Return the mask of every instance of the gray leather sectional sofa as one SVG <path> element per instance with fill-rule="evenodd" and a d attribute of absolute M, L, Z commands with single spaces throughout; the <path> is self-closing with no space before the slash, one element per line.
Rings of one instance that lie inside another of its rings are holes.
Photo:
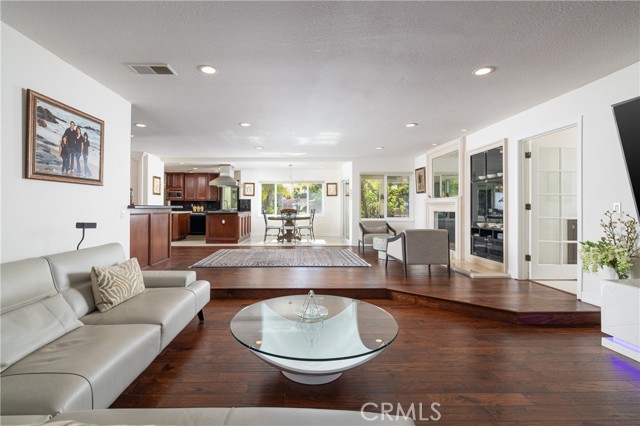
<path fill-rule="evenodd" d="M 108 407 L 210 300 L 210 284 L 206 281 L 197 281 L 195 271 L 143 271 L 145 287 L 144 292 L 103 313 L 96 311 L 90 274 L 92 266 L 107 266 L 122 263 L 127 259 L 120 244 L 108 244 L 102 246 L 2 264 L 0 268 L 1 285 L 0 298 L 1 329 L 0 364 L 0 408 L 3 415 L 37 414 L 48 415 L 73 410 L 88 410 Z"/>
<path fill-rule="evenodd" d="M 122 246 L 114 243 L 86 249 L 0 264 L 0 425 L 30 424 L 35 425 L 49 424 L 58 426 L 83 424 L 180 425 L 344 425 L 415 424 L 411 419 L 392 419 L 370 413 L 365 417 L 359 411 L 271 408 L 106 409 L 125 389 L 202 309 L 210 301 L 210 284 L 206 281 L 197 281 L 195 271 L 142 271 L 145 288 L 143 292 L 105 312 L 96 310 L 91 284 L 91 267 L 121 264 L 126 259 Z"/>

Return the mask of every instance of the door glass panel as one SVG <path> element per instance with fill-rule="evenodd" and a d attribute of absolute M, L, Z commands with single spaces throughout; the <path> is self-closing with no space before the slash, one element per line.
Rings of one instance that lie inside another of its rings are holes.
<path fill-rule="evenodd" d="M 560 194 L 560 176 L 561 176 L 559 172 L 549 172 L 541 171 L 539 174 L 539 193 L 544 194 Z"/>
<path fill-rule="evenodd" d="M 558 219 L 542 219 L 539 221 L 540 225 L 538 229 L 538 240 L 556 241 L 560 239 L 561 231 L 561 226 L 560 228 L 561 221 Z"/>
<path fill-rule="evenodd" d="M 562 172 L 562 192 L 566 194 L 577 194 L 577 172 Z"/>
<path fill-rule="evenodd" d="M 563 264 L 573 265 L 577 264 L 578 250 L 577 243 L 562 243 Z"/>
<path fill-rule="evenodd" d="M 539 170 L 556 171 L 560 170 L 560 148 L 539 148 L 539 160 L 538 164 Z"/>
<path fill-rule="evenodd" d="M 538 263 L 543 264 L 561 264 L 561 244 L 556 242 L 538 242 L 539 251 L 538 249 L 540 259 Z"/>
<path fill-rule="evenodd" d="M 551 195 L 542 195 L 538 197 L 539 204 L 538 209 L 540 218 L 556 218 L 560 217 L 560 197 Z"/>
<path fill-rule="evenodd" d="M 577 196 L 574 195 L 562 196 L 562 217 L 577 217 Z"/>
<path fill-rule="evenodd" d="M 561 156 L 562 163 L 562 167 L 563 171 L 577 171 L 577 153 L 576 149 L 572 148 L 563 148 Z"/>

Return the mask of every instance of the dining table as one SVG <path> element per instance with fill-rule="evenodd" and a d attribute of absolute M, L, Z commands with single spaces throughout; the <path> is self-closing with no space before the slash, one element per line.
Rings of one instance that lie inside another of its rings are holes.
<path fill-rule="evenodd" d="M 285 228 L 286 232 L 279 234 L 277 238 L 279 242 L 286 240 L 287 242 L 291 242 L 295 240 L 301 241 L 301 236 L 293 232 L 295 221 L 304 220 L 309 220 L 311 219 L 310 215 L 306 214 L 302 215 L 296 215 L 283 214 L 277 215 L 267 216 L 268 220 L 282 221 Z"/>

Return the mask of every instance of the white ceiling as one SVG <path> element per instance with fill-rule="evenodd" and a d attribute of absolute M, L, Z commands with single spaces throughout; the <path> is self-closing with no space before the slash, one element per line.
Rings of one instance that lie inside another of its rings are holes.
<path fill-rule="evenodd" d="M 283 167 L 292 163 L 336 162 L 360 158 L 385 158 L 415 156 L 463 134 L 459 130 L 467 127 L 471 132 L 583 85 L 640 60 L 640 2 L 215 2 L 211 1 L 71 2 L 15 2 L 2 0 L 0 19 L 130 101 L 132 105 L 132 149 L 160 155 L 168 166 L 231 163 L 237 165 L 274 160 Z M 126 66 L 131 63 L 168 63 L 178 76 L 138 76 Z M 498 71 L 486 77 L 473 77 L 472 71 L 482 65 L 494 65 Z M 212 77 L 198 72 L 197 65 L 211 64 L 220 71 Z M 144 130 L 133 126 L 139 121 L 148 125 Z M 238 122 L 251 122 L 251 128 L 239 127 Z M 403 126 L 409 122 L 420 123 L 415 129 Z"/>

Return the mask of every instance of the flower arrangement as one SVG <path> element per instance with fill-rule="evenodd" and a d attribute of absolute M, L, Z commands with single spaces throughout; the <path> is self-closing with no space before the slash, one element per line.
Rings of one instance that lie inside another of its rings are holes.
<path fill-rule="evenodd" d="M 639 254 L 638 242 L 640 235 L 638 231 L 638 221 L 627 214 L 623 215 L 612 211 L 608 211 L 604 213 L 605 219 L 600 220 L 604 235 L 598 242 L 585 241 L 581 243 L 581 257 L 582 267 L 584 271 L 595 273 L 601 268 L 610 267 L 615 271 L 619 279 L 627 278 L 633 263 L 633 259 Z M 619 215 L 614 218 L 614 214 Z"/>

